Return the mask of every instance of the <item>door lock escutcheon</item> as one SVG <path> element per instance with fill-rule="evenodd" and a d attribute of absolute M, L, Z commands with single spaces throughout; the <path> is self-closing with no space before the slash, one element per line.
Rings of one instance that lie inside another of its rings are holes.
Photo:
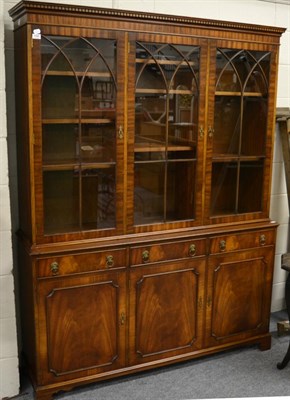
<path fill-rule="evenodd" d="M 124 135 L 123 127 L 124 126 L 120 125 L 118 131 L 118 137 L 121 141 L 123 139 Z"/>

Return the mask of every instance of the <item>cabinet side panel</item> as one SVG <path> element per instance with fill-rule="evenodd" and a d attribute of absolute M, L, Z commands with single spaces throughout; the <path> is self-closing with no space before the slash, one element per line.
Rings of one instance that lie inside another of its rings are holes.
<path fill-rule="evenodd" d="M 30 171 L 29 116 L 28 70 L 27 69 L 28 64 L 27 47 L 27 29 L 24 27 L 15 32 L 15 87 L 17 88 L 15 93 L 16 109 L 17 148 L 18 157 L 17 161 L 18 173 L 19 208 L 20 228 L 31 240 L 31 184 L 29 171 Z"/>
<path fill-rule="evenodd" d="M 21 241 L 19 241 L 18 248 L 19 281 L 20 299 L 21 325 L 22 353 L 23 353 L 24 361 L 28 368 L 29 372 L 32 376 L 36 377 L 37 373 L 36 356 L 35 310 L 34 295 L 33 272 L 32 260 Z"/>

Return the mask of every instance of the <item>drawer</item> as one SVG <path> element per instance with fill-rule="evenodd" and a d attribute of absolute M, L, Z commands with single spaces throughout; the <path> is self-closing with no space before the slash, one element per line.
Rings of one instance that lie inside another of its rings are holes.
<path fill-rule="evenodd" d="M 206 247 L 206 242 L 203 238 L 199 240 L 192 240 L 173 242 L 144 246 L 132 247 L 130 250 L 130 265 L 139 265 L 156 262 L 168 260 L 175 260 L 183 258 L 192 258 L 198 256 L 205 255 Z"/>
<path fill-rule="evenodd" d="M 273 245 L 275 242 L 275 238 L 276 230 L 266 230 L 264 231 L 260 231 L 243 233 L 239 233 L 231 235 L 227 235 L 212 237 L 210 239 L 210 254 L 234 251 L 238 250 L 265 246 L 269 245 Z"/>
<path fill-rule="evenodd" d="M 115 250 L 110 250 L 97 252 L 59 256 L 42 259 L 39 258 L 37 274 L 38 277 L 46 277 L 87 272 L 112 269 L 126 266 L 126 248 Z"/>

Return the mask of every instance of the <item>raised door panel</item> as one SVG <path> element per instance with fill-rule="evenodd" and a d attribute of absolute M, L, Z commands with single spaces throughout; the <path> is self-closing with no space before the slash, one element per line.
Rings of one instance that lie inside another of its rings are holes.
<path fill-rule="evenodd" d="M 39 338 L 40 342 L 39 361 L 42 384 L 95 374 L 124 366 L 125 362 L 125 320 L 126 316 L 125 301 L 125 272 L 114 272 L 71 278 L 65 278 L 43 279 L 39 281 L 38 293 L 39 309 Z"/>
<path fill-rule="evenodd" d="M 205 260 L 191 261 L 186 261 L 156 265 L 132 269 L 130 277 L 130 329 L 129 348 L 130 364 L 143 363 L 191 352 L 201 347 L 203 293 Z"/>
<path fill-rule="evenodd" d="M 233 255 L 229 255 L 213 257 L 209 259 L 208 278 L 207 309 L 206 314 L 206 342 L 207 346 L 214 346 L 218 344 L 223 344 L 244 339 L 264 333 L 268 331 L 270 308 L 272 279 L 273 257 L 274 253 L 272 245 L 271 247 L 249 251 L 239 252 Z"/>

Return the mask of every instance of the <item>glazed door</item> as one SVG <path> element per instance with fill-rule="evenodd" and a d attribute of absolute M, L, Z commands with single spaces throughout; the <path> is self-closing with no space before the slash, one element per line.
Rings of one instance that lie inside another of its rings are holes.
<path fill-rule="evenodd" d="M 242 48 L 228 48 L 228 43 L 220 42 L 211 48 L 211 73 L 212 79 L 210 84 L 208 130 L 208 145 L 209 169 L 207 183 L 208 200 L 207 211 L 210 222 L 217 222 L 267 217 L 269 209 L 269 189 L 271 157 L 271 146 L 273 126 L 273 114 L 267 111 L 273 107 L 269 104 L 274 101 L 274 77 L 276 65 L 276 55 L 274 51 L 257 46 L 249 44 Z"/>
<path fill-rule="evenodd" d="M 204 93 L 206 81 L 206 52 L 205 41 L 171 37 L 164 37 L 140 34 L 141 35 L 130 35 L 129 91 L 130 95 L 128 124 L 129 136 L 129 177 L 133 178 L 129 188 L 133 188 L 129 203 L 129 226 L 135 226 L 135 231 L 144 231 L 152 229 L 152 223 L 155 229 L 176 226 L 189 226 L 195 224 L 201 217 L 203 132 L 201 128 L 204 116 L 200 111 L 205 101 Z"/>
<path fill-rule="evenodd" d="M 62 277 L 40 280 L 38 286 L 38 314 L 39 344 L 40 348 L 38 352 L 39 362 L 38 368 L 39 382 L 45 384 L 82 377 L 120 368 L 125 366 L 125 332 L 126 310 L 125 292 L 126 272 L 116 272 L 101 273 Z"/>
<path fill-rule="evenodd" d="M 206 343 L 207 347 L 215 346 L 248 338 L 268 331 L 272 283 L 272 274 L 274 251 L 274 247 L 270 246 L 262 249 L 248 250 L 231 254 L 210 257 L 208 267 L 208 278 L 206 320 Z"/>
<path fill-rule="evenodd" d="M 58 35 L 53 28 L 44 28 L 38 38 L 33 39 L 34 108 L 35 112 L 34 122 L 36 151 L 36 215 L 39 236 L 72 234 L 90 236 L 90 231 L 100 231 L 99 235 L 109 235 L 122 230 L 122 190 L 123 168 L 122 149 L 123 143 L 120 138 L 124 123 L 122 89 L 120 84 L 124 69 L 124 59 L 120 60 L 124 55 L 118 46 L 119 34 L 107 32 L 87 31 L 83 37 L 81 30 L 71 30 L 71 36 Z"/>
<path fill-rule="evenodd" d="M 155 360 L 162 359 L 191 352 L 202 347 L 203 292 L 205 260 L 186 260 L 133 268 L 130 273 L 130 325 L 129 352 L 130 364 L 146 363 Z"/>

